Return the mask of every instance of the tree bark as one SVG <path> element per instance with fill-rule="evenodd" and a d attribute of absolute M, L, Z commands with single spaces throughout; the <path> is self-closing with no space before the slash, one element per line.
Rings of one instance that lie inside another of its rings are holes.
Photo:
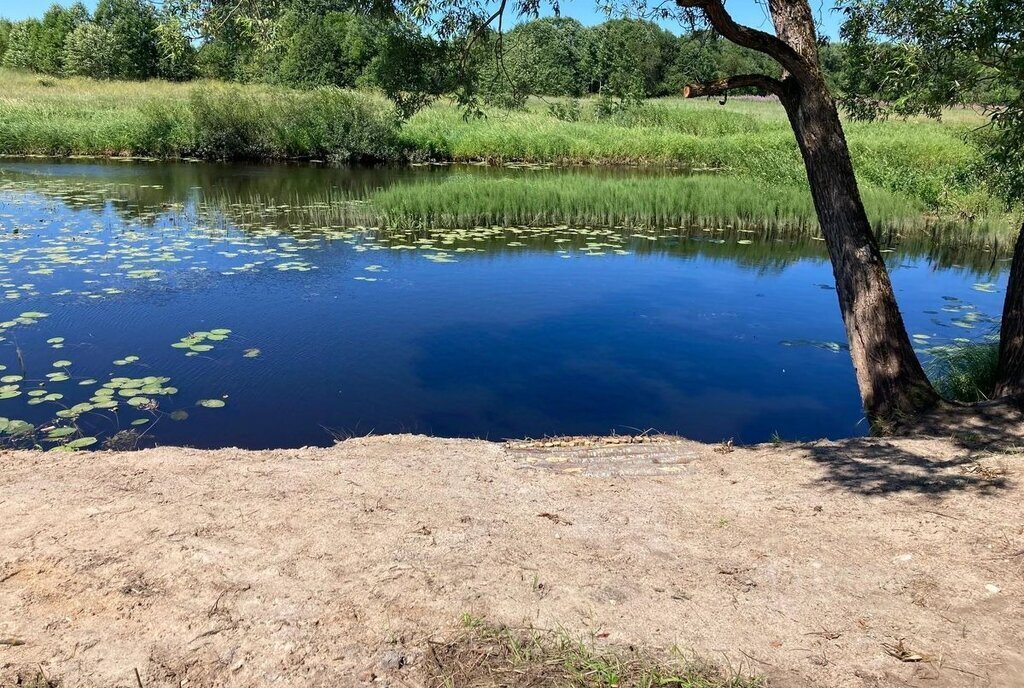
<path fill-rule="evenodd" d="M 1009 279 L 1004 302 L 1000 333 L 998 362 L 994 395 L 998 397 L 1014 397 L 1024 400 L 1024 225 L 1022 227 L 1015 244 Z"/>
<path fill-rule="evenodd" d="M 874 428 L 885 431 L 941 401 L 929 382 L 910 342 L 879 247 L 865 212 L 840 118 L 820 67 L 813 15 L 807 0 L 768 0 L 776 36 L 737 25 L 725 10 L 722 0 L 675 0 L 680 7 L 700 9 L 711 24 L 725 39 L 773 57 L 785 71 L 781 80 L 766 76 L 746 75 L 690 87 L 684 93 L 690 96 L 719 94 L 738 86 L 756 86 L 781 97 L 802 155 L 814 204 L 833 268 L 837 294 L 864 408 Z M 1024 363 L 1024 328 L 1020 348 Z M 1024 294 L 1024 274 L 1020 286 Z"/>

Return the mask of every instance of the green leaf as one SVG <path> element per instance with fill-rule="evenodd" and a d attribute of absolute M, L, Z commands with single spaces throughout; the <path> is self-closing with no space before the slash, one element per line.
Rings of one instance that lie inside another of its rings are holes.
<path fill-rule="evenodd" d="M 197 402 L 199 406 L 207 408 L 220 408 L 225 406 L 225 402 L 221 400 L 217 399 L 204 399 Z"/>

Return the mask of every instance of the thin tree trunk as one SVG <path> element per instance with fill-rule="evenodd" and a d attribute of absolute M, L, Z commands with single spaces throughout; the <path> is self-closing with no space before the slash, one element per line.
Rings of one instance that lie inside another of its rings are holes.
<path fill-rule="evenodd" d="M 844 133 L 835 104 L 824 83 L 805 85 L 786 78 L 783 101 L 802 154 L 813 199 L 833 268 L 837 293 L 857 380 L 866 414 L 877 430 L 886 431 L 938 403 L 939 398 L 930 383 L 912 346 L 899 310 L 886 267 L 862 203 Z"/>
<path fill-rule="evenodd" d="M 1008 284 L 1005 297 L 1001 324 L 998 363 L 994 396 L 999 397 L 1016 397 L 1024 399 L 1024 226 L 1022 226 L 1015 245 Z"/>

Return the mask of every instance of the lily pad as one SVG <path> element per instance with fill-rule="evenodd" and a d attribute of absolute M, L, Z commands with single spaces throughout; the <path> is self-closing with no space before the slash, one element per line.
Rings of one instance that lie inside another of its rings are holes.
<path fill-rule="evenodd" d="M 221 408 L 225 406 L 225 401 L 218 399 L 204 399 L 197 402 L 198 405 L 207 408 Z"/>

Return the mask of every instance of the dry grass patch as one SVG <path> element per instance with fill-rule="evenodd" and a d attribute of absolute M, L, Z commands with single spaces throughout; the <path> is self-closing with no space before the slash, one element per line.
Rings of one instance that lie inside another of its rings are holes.
<path fill-rule="evenodd" d="M 611 688 L 755 688 L 765 685 L 761 679 L 742 676 L 740 671 L 728 670 L 698 658 L 688 658 L 675 648 L 668 657 L 660 657 L 632 646 L 599 648 L 595 638 L 581 639 L 563 631 L 498 626 L 467 616 L 464 620 L 465 630 L 451 641 L 430 643 L 425 663 L 427 685 L 433 688 Z"/>

